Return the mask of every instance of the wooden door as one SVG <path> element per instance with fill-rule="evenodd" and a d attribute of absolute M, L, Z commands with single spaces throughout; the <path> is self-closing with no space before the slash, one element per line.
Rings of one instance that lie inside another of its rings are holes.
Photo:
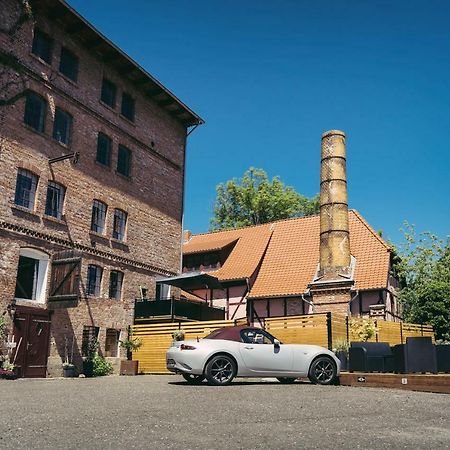
<path fill-rule="evenodd" d="M 49 346 L 50 330 L 51 320 L 49 311 L 37 308 L 19 307 L 16 308 L 16 314 L 13 331 L 16 344 L 16 350 L 15 363 L 19 377 L 46 377 Z"/>

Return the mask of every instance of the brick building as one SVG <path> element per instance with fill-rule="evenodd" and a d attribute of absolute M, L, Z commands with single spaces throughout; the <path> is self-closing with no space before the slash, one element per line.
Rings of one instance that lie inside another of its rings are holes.
<path fill-rule="evenodd" d="M 117 359 L 120 355 L 118 341 L 132 322 L 134 298 L 153 293 L 155 277 L 175 275 L 179 270 L 186 138 L 188 128 L 203 123 L 197 115 L 61 0 L 6 0 L 2 2 L 0 40 L 0 306 L 15 337 L 17 354 L 16 363 L 22 376 L 42 376 L 61 373 L 61 363 L 74 347 L 74 361 L 80 365 L 84 341 L 97 334 L 102 355 Z"/>

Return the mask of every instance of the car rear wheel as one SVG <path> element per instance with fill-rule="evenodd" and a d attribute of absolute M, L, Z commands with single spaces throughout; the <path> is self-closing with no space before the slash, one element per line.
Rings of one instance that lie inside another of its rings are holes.
<path fill-rule="evenodd" d="M 215 355 L 207 364 L 205 370 L 206 378 L 209 384 L 216 385 L 226 385 L 230 384 L 233 379 L 236 375 L 237 370 L 236 365 L 233 359 L 226 355 Z"/>
<path fill-rule="evenodd" d="M 277 379 L 280 383 L 285 384 L 291 384 L 295 382 L 296 378 L 286 377 L 277 377 Z"/>
<path fill-rule="evenodd" d="M 309 378 L 312 383 L 316 384 L 327 385 L 331 384 L 335 381 L 337 373 L 336 365 L 330 357 L 326 356 L 322 356 L 315 359 L 312 363 L 309 372 Z"/>
<path fill-rule="evenodd" d="M 201 384 L 205 377 L 204 375 L 185 374 L 182 374 L 183 378 L 190 384 Z"/>

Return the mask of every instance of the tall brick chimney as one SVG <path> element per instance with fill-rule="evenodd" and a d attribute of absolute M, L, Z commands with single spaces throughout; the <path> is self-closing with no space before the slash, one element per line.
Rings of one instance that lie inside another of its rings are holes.
<path fill-rule="evenodd" d="M 351 263 L 346 170 L 345 132 L 337 130 L 323 132 L 321 146 L 320 201 L 320 252 L 319 267 L 315 278 L 309 286 L 312 297 L 315 312 L 337 312 L 347 314 L 351 286 L 353 285 Z"/>

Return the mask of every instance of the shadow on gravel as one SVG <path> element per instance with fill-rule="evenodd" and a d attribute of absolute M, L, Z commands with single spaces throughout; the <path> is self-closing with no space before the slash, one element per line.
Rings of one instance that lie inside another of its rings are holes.
<path fill-rule="evenodd" d="M 168 383 L 169 385 L 182 386 L 195 386 L 216 387 L 237 386 L 260 385 L 277 385 L 281 387 L 283 386 L 285 387 L 299 384 L 302 385 L 313 385 L 308 381 L 301 381 L 299 380 L 294 383 L 289 385 L 287 384 L 283 384 L 277 381 L 233 381 L 231 384 L 223 386 L 218 386 L 210 385 L 205 381 L 201 383 L 196 385 L 183 381 L 173 381 L 175 382 L 169 381 Z"/>

